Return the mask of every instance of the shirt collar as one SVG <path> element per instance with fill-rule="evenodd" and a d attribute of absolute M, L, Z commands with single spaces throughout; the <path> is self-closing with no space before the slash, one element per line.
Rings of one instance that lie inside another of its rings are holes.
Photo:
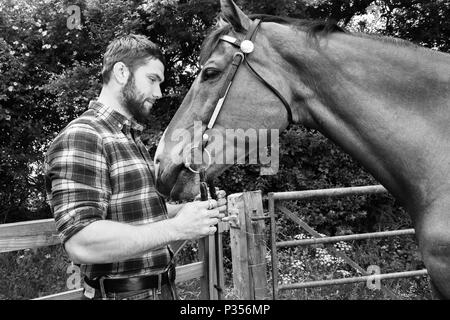
<path fill-rule="evenodd" d="M 138 135 L 142 134 L 144 127 L 132 118 L 128 118 L 124 115 L 118 112 L 110 107 L 103 104 L 96 100 L 91 100 L 89 104 L 89 108 L 94 110 L 97 112 L 97 116 L 99 116 L 112 125 L 120 130 L 126 134 L 128 134 L 132 128 L 133 132 Z"/>

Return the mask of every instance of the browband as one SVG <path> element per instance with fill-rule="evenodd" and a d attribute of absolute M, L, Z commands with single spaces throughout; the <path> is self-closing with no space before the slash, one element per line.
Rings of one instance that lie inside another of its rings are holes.
<path fill-rule="evenodd" d="M 245 38 L 242 42 L 238 39 L 228 35 L 224 35 L 220 37 L 220 40 L 227 42 L 239 48 L 239 52 L 235 53 L 233 60 L 232 67 L 227 77 L 226 84 L 219 93 L 220 98 L 213 114 L 207 127 L 211 129 L 215 122 L 225 99 L 231 86 L 233 80 L 239 66 L 244 60 L 245 62 L 252 74 L 253 74 L 263 83 L 281 100 L 287 111 L 289 124 L 294 122 L 292 110 L 289 104 L 279 91 L 258 74 L 245 57 L 254 50 L 254 46 L 253 41 L 262 20 L 256 19 L 251 25 L 247 33 Z"/>

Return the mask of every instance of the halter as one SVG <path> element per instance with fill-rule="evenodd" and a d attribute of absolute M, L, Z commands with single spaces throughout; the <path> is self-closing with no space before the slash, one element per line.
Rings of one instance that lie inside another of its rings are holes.
<path fill-rule="evenodd" d="M 216 121 L 226 99 L 229 91 L 233 83 L 234 78 L 242 62 L 248 67 L 252 74 L 274 93 L 280 100 L 283 104 L 287 112 L 289 124 L 293 122 L 293 116 L 291 107 L 289 104 L 279 91 L 270 84 L 261 76 L 260 76 L 250 64 L 248 60 L 248 55 L 254 51 L 254 45 L 253 41 L 262 20 L 256 19 L 252 23 L 243 41 L 225 34 L 218 39 L 229 43 L 238 48 L 240 50 L 234 54 L 231 68 L 229 71 L 225 82 L 219 93 L 219 99 L 214 110 L 205 130 L 206 131 L 212 129 Z M 207 169 L 211 164 L 211 156 L 209 152 L 206 148 L 206 146 L 209 141 L 209 137 L 207 133 L 203 133 L 201 146 L 193 146 L 191 149 L 198 148 L 207 153 L 208 157 L 208 162 Z M 194 173 L 200 173 L 200 172 L 192 169 L 190 163 L 185 162 L 185 166 Z"/>

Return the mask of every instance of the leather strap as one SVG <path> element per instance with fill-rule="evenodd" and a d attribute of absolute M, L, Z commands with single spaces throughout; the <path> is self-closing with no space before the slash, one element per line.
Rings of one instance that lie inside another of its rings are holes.
<path fill-rule="evenodd" d="M 287 112 L 288 120 L 289 125 L 290 124 L 295 122 L 299 119 L 294 119 L 291 106 L 277 89 L 265 80 L 250 64 L 247 58 L 248 54 L 245 54 L 240 51 L 236 53 L 233 59 L 232 65 L 224 85 L 221 89 L 219 93 L 219 101 L 223 104 L 224 101 L 221 101 L 225 99 L 231 86 L 236 73 L 239 67 L 244 60 L 245 64 L 249 69 L 253 75 L 273 92 L 280 100 L 283 104 Z M 260 25 L 261 21 L 259 19 L 255 19 L 252 24 L 246 35 L 245 40 L 249 40 L 253 42 L 257 31 Z M 242 42 L 230 36 L 225 35 L 221 37 L 221 40 L 225 41 L 235 46 L 240 48 Z M 208 129 L 211 129 L 219 113 L 215 110 L 215 114 L 213 114 L 213 118 L 208 125 Z M 216 107 L 220 113 L 221 105 Z"/>
<path fill-rule="evenodd" d="M 176 276 L 175 267 L 173 264 L 167 271 L 157 275 L 139 276 L 135 277 L 119 278 L 105 278 L 103 277 L 91 280 L 86 277 L 85 276 L 84 280 L 86 284 L 97 290 L 102 290 L 102 281 L 103 283 L 103 288 L 104 292 L 109 293 L 114 293 L 136 291 L 148 289 L 160 289 L 161 285 L 167 284 L 173 282 Z"/>
<path fill-rule="evenodd" d="M 294 122 L 291 108 L 289 104 L 278 90 L 270 84 L 262 77 L 257 73 L 247 60 L 245 60 L 246 65 L 255 77 L 258 79 L 270 89 L 280 100 L 284 105 L 288 115 L 288 118 L 289 124 Z"/>

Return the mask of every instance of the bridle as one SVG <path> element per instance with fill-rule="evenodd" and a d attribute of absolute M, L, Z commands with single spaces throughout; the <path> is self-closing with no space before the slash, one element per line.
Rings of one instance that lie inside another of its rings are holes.
<path fill-rule="evenodd" d="M 240 66 L 244 63 L 253 75 L 274 93 L 280 100 L 283 104 L 287 112 L 289 124 L 294 122 L 293 117 L 292 108 L 286 100 L 278 90 L 270 84 L 261 76 L 255 70 L 250 64 L 248 60 L 248 55 L 254 51 L 254 45 L 253 41 L 261 23 L 261 19 L 255 19 L 252 23 L 243 41 L 228 35 L 224 35 L 219 38 L 219 40 L 227 42 L 240 49 L 234 54 L 232 64 L 224 84 L 219 92 L 219 99 L 215 107 L 211 117 L 203 134 L 201 145 L 192 147 L 191 149 L 199 148 L 203 154 L 205 151 L 209 159 L 206 168 L 210 166 L 212 161 L 210 153 L 206 148 L 206 146 L 210 138 L 206 131 L 211 130 L 214 126 L 215 123 L 227 97 L 235 76 Z M 198 173 L 200 172 L 191 168 L 191 163 L 185 161 L 185 165 L 192 173 Z"/>
<path fill-rule="evenodd" d="M 234 54 L 231 68 L 229 71 L 225 82 L 219 93 L 219 99 L 215 107 L 211 117 L 203 134 L 201 143 L 197 146 L 193 146 L 190 150 L 198 148 L 202 153 L 202 163 L 204 151 L 208 155 L 209 159 L 206 167 L 202 167 L 198 170 L 192 169 L 190 163 L 185 161 L 185 167 L 195 174 L 199 174 L 200 178 L 200 192 L 202 201 L 208 200 L 208 193 L 213 199 L 217 200 L 214 184 L 212 180 L 208 180 L 206 176 L 206 170 L 211 164 L 211 156 L 206 146 L 209 141 L 209 137 L 206 131 L 212 129 L 223 106 L 233 82 L 235 76 L 239 68 L 244 63 L 248 67 L 252 74 L 271 90 L 281 101 L 285 107 L 288 115 L 289 124 L 293 122 L 293 115 L 292 110 L 289 104 L 280 93 L 280 92 L 261 77 L 250 64 L 247 59 L 248 55 L 254 51 L 254 46 L 253 41 L 261 22 L 258 18 L 251 25 L 242 43 L 239 39 L 226 35 L 221 36 L 220 40 L 227 42 L 240 49 Z M 214 286 L 218 292 L 218 300 L 222 299 L 223 288 L 221 286 L 220 268 L 221 262 L 219 255 L 221 243 L 217 231 L 214 235 L 214 241 L 216 253 L 215 261 L 217 278 L 217 282 Z M 213 268 L 213 263 L 210 259 L 208 269 Z"/>

